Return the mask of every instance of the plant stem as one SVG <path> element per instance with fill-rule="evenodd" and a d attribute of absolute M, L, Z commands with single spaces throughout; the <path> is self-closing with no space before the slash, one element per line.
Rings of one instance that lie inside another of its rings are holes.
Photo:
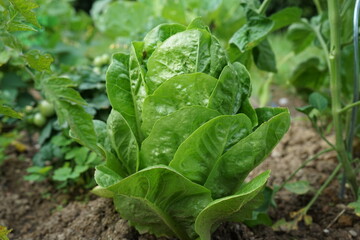
<path fill-rule="evenodd" d="M 259 9 L 258 8 L 258 13 L 261 14 L 265 14 L 266 11 L 268 7 L 271 0 L 264 0 L 261 5 Z"/>
<path fill-rule="evenodd" d="M 24 68 L 28 74 L 29 74 L 33 81 L 34 79 L 34 82 L 36 78 L 34 74 L 29 68 L 25 66 Z"/>
<path fill-rule="evenodd" d="M 307 212 L 315 202 L 319 196 L 320 196 L 323 191 L 331 182 L 337 175 L 343 164 L 339 163 L 332 173 L 327 179 L 324 183 L 316 193 L 309 203 L 303 208 L 303 213 L 305 216 Z"/>
<path fill-rule="evenodd" d="M 331 148 L 336 149 L 336 148 L 325 136 L 322 129 L 315 123 L 312 123 L 313 128 L 316 130 L 321 138 L 322 139 L 328 144 Z"/>
<path fill-rule="evenodd" d="M 324 190 L 331 182 L 336 176 L 340 170 L 342 166 L 341 167 L 341 163 L 339 163 L 331 174 L 326 180 L 322 186 L 321 184 L 321 187 L 317 191 L 314 196 L 311 200 L 304 208 L 304 213 L 306 214 L 307 210 L 308 212 L 309 210 L 314 203 L 319 197 Z"/>
<path fill-rule="evenodd" d="M 329 52 L 328 47 L 320 31 L 320 29 L 318 26 L 317 28 L 312 26 L 307 20 L 302 20 L 302 24 L 303 22 L 307 27 L 313 31 L 321 46 L 321 47 L 325 54 L 325 56 L 329 56 Z M 328 58 L 326 59 L 328 67 L 330 70 L 330 63 Z"/>
<path fill-rule="evenodd" d="M 339 114 L 345 113 L 346 111 L 352 108 L 360 105 L 360 101 L 356 101 L 358 102 L 355 102 L 346 106 L 343 108 L 339 110 Z"/>
<path fill-rule="evenodd" d="M 350 120 L 349 125 L 347 138 L 346 143 L 348 152 L 351 153 L 353 152 L 353 142 L 355 134 L 357 122 L 358 108 L 357 104 L 356 104 L 359 100 L 359 43 L 358 45 L 359 38 L 359 30 L 358 28 L 359 22 L 360 0 L 356 0 L 356 1 L 354 12 L 353 23 L 353 27 L 354 61 L 354 68 L 353 91 L 353 106 Z"/>
<path fill-rule="evenodd" d="M 303 162 L 286 180 L 280 186 L 277 190 L 278 191 L 282 189 L 286 184 L 289 181 L 303 168 L 310 162 L 316 159 L 323 154 L 330 152 L 334 150 L 334 148 L 330 148 L 323 150 L 317 153 Z"/>
<path fill-rule="evenodd" d="M 314 3 L 316 7 L 318 14 L 320 15 L 323 11 L 320 3 L 319 0 L 314 0 Z"/>
<path fill-rule="evenodd" d="M 349 161 L 349 157 L 345 147 L 343 136 L 343 124 L 340 117 L 339 110 L 341 109 L 340 102 L 340 89 L 341 77 L 340 73 L 341 69 L 341 65 L 340 58 L 341 60 L 340 37 L 340 8 L 338 0 L 328 0 L 328 12 L 329 18 L 331 47 L 329 52 L 330 72 L 330 84 L 332 107 L 332 115 L 334 124 L 336 139 L 336 149 L 339 161 L 341 162 L 345 172 L 345 174 L 350 183 L 355 194 L 357 197 L 358 185 L 357 187 L 356 177 L 352 167 Z"/>

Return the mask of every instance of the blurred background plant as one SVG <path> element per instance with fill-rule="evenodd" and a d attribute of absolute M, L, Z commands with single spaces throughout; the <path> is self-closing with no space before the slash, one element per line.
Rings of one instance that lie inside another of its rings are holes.
<path fill-rule="evenodd" d="M 106 120 L 109 113 L 109 104 L 105 89 L 105 74 L 112 53 L 127 50 L 131 41 L 142 39 L 149 30 L 160 23 L 175 22 L 187 25 L 194 17 L 201 15 L 211 30 L 229 50 L 234 60 L 240 60 L 249 66 L 253 65 L 254 72 L 277 72 L 275 55 L 269 46 L 278 42 L 265 40 L 269 33 L 300 19 L 301 11 L 296 8 L 283 9 L 277 16 L 285 19 L 285 23 L 252 40 L 252 46 L 240 51 L 237 32 L 251 31 L 251 26 L 247 26 L 252 17 L 264 16 L 262 20 L 271 25 L 273 20 L 276 21 L 276 11 L 281 9 L 268 8 L 275 19 L 267 18 L 261 13 L 256 13 L 261 7 L 260 1 L 206 1 L 202 0 L 192 1 L 151 1 L 147 0 L 131 1 L 120 1 L 100 0 L 96 1 L 44 0 L 29 1 L 21 0 L 2 0 L 0 10 L 2 14 L 0 66 L 0 103 L 23 114 L 23 119 L 19 120 L 5 116 L 1 117 L 2 133 L 9 135 L 16 131 L 26 130 L 30 145 L 36 144 L 38 151 L 33 157 L 33 165 L 25 179 L 35 181 L 50 179 L 56 181 L 59 186 L 75 185 L 91 187 L 93 167 L 101 161 L 100 157 L 96 157 L 76 143 L 69 135 L 69 124 L 73 125 L 84 115 L 89 126 L 91 119 Z M 16 137 L 12 140 L 4 141 L 4 148 L 16 141 Z M 264 84 L 255 82 L 254 89 Z M 63 109 L 73 109 L 71 114 Z M 284 39 L 275 35 L 274 39 Z M 69 154 L 73 148 L 76 153 Z M 266 61 L 258 61 L 265 57 Z M 67 79 L 65 84 L 61 79 Z M 254 96 L 259 96 L 256 90 Z M 266 95 L 267 89 L 262 90 Z"/>

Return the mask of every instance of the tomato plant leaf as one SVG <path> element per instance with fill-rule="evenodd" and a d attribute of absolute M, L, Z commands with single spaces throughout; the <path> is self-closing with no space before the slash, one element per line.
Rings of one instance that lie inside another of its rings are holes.
<path fill-rule="evenodd" d="M 35 1 L 31 0 L 9 0 L 16 10 L 20 12 L 20 13 L 26 20 L 27 21 L 35 26 L 40 28 L 41 27 L 37 20 L 35 12 L 32 10 L 39 7 L 39 6 Z"/>
<path fill-rule="evenodd" d="M 311 94 L 310 93 L 309 100 L 310 105 L 319 110 L 322 111 L 326 109 L 328 105 L 328 101 L 326 97 L 325 97 L 321 94 L 317 92 L 315 92 Z"/>
<path fill-rule="evenodd" d="M 305 194 L 311 190 L 311 186 L 310 186 L 309 182 L 305 181 L 296 181 L 298 182 L 286 183 L 284 187 L 289 191 L 293 193 L 298 194 L 300 195 Z"/>
<path fill-rule="evenodd" d="M 289 80 L 293 85 L 299 89 L 304 89 L 319 90 L 320 88 L 323 84 L 325 80 L 326 74 L 326 70 L 324 70 L 320 61 L 319 58 L 315 57 L 311 57 L 302 61 L 296 66 L 292 72 Z"/>
<path fill-rule="evenodd" d="M 289 8 L 285 8 L 271 15 L 269 18 L 274 22 L 274 27 L 273 25 L 272 31 L 275 31 L 279 29 L 289 25 L 296 22 L 300 21 L 302 13 L 302 11 L 300 8 L 296 7 L 287 7 Z"/>
<path fill-rule="evenodd" d="M 39 50 L 29 50 L 24 56 L 25 59 L 28 65 L 32 68 L 39 71 L 50 71 L 50 66 L 53 61 L 54 61 L 53 57 L 49 54 L 45 53 L 46 54 L 42 54 Z"/>
<path fill-rule="evenodd" d="M 229 41 L 229 43 L 234 45 L 242 52 L 248 51 L 258 45 L 271 31 L 275 23 L 270 19 L 258 14 L 255 14 L 253 11 L 249 10 L 247 23 L 245 24 L 236 32 L 234 34 Z"/>
<path fill-rule="evenodd" d="M 16 111 L 10 107 L 2 105 L 0 105 L 0 114 L 3 115 L 13 118 L 22 119 L 22 114 Z"/>
<path fill-rule="evenodd" d="M 275 55 L 268 40 L 266 39 L 265 39 L 261 42 L 252 50 L 254 61 L 257 67 L 261 70 L 272 72 L 276 73 L 277 72 Z"/>
<path fill-rule="evenodd" d="M 299 53 L 301 52 L 309 46 L 315 39 L 315 35 L 313 31 L 309 28 L 309 26 L 303 23 L 295 23 L 291 25 L 290 25 L 288 30 L 287 33 L 287 38 L 292 42 L 292 46 L 295 53 Z"/>

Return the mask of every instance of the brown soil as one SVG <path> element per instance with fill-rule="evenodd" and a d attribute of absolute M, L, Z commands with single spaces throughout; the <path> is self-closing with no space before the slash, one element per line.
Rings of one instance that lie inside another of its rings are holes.
<path fill-rule="evenodd" d="M 14 230 L 9 236 L 11 240 L 66 240 L 70 239 L 79 240 L 96 240 L 100 239 L 109 240 L 131 240 L 140 239 L 144 240 L 157 239 L 150 235 L 140 235 L 123 220 L 119 218 L 110 200 L 91 196 L 89 201 L 78 202 L 73 200 L 74 196 L 56 192 L 49 182 L 33 183 L 27 182 L 22 179 L 30 162 L 30 156 L 19 155 L 13 153 L 0 169 L 0 224 Z M 313 223 L 308 226 L 301 222 L 297 225 L 298 229 L 290 230 L 283 225 L 275 232 L 271 227 L 261 226 L 250 228 L 243 224 L 233 223 L 224 223 L 213 236 L 214 240 L 226 239 L 243 240 L 301 239 L 332 240 L 360 239 L 360 219 L 353 214 L 353 210 L 346 207 L 347 203 L 351 201 L 351 195 L 346 195 L 344 200 L 338 199 L 338 182 L 334 181 L 324 192 L 308 213 L 313 219 Z M 294 120 L 288 133 L 265 162 L 250 175 L 253 176 L 264 169 L 272 169 L 272 176 L 268 183 L 272 186 L 281 184 L 304 160 L 327 147 L 325 143 L 321 140 L 306 122 L 299 120 Z M 306 180 L 310 182 L 314 189 L 318 189 L 337 164 L 334 154 L 330 153 L 323 155 L 303 169 L 296 175 L 294 180 Z M 314 191 L 303 195 L 297 195 L 281 190 L 276 196 L 277 207 L 270 210 L 270 215 L 274 222 L 283 218 L 288 221 L 292 220 L 290 214 L 305 206 L 313 196 Z"/>

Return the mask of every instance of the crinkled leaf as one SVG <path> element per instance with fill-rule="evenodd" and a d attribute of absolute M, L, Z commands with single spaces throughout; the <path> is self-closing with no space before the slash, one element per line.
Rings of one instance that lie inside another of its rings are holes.
<path fill-rule="evenodd" d="M 251 132 L 252 128 L 250 119 L 245 114 L 238 114 L 240 115 L 228 116 L 220 116 L 208 121 L 196 130 L 178 147 L 174 157 L 170 164 L 170 166 L 192 181 L 200 184 L 204 184 L 216 161 L 230 148 Z"/>
<path fill-rule="evenodd" d="M 179 32 L 185 31 L 186 27 L 182 25 L 174 23 L 166 23 L 168 24 L 163 24 L 159 25 L 153 29 L 148 33 L 147 34 L 144 39 L 144 50 L 146 51 L 146 55 L 149 56 L 151 55 L 158 45 L 159 45 L 171 36 Z"/>
<path fill-rule="evenodd" d="M 194 225 L 195 219 L 199 212 L 204 208 L 212 201 L 209 190 L 192 182 L 173 170 L 167 167 L 162 167 L 158 166 L 145 169 L 126 178 L 114 185 L 109 187 L 109 190 L 114 192 L 114 201 L 116 208 L 124 218 L 129 220 L 131 225 L 133 225 L 140 233 L 149 232 L 159 236 L 175 236 L 181 239 L 188 240 L 197 238 L 194 229 Z"/>
<path fill-rule="evenodd" d="M 97 144 L 104 150 L 112 151 L 111 150 L 111 145 L 107 130 L 107 124 L 104 122 L 100 120 L 93 120 L 94 129 L 97 139 Z"/>
<path fill-rule="evenodd" d="M 132 42 L 130 49 L 129 68 L 130 86 L 131 92 L 135 108 L 135 115 L 137 122 L 141 122 L 141 115 L 143 103 L 147 95 L 146 91 L 145 80 L 145 73 L 146 75 L 145 66 L 143 60 L 144 42 Z"/>
<path fill-rule="evenodd" d="M 51 79 L 46 79 L 42 84 L 42 88 L 46 95 L 48 99 L 59 100 L 63 100 L 81 105 L 85 105 L 87 104 L 85 100 L 80 96 L 79 92 L 72 88 L 74 84 L 70 79 L 64 78 L 49 78 Z"/>
<path fill-rule="evenodd" d="M 198 18 L 193 19 L 189 25 L 187 26 L 187 30 L 194 29 L 202 29 L 207 31 L 210 32 L 210 30 L 208 26 L 209 25 L 206 25 L 201 17 L 196 17 Z"/>
<path fill-rule="evenodd" d="M 36 31 L 36 29 L 35 29 L 29 25 L 19 22 L 12 21 L 8 26 L 7 30 L 10 32 L 23 31 Z"/>
<path fill-rule="evenodd" d="M 265 159 L 287 131 L 290 124 L 290 116 L 288 110 L 287 112 L 283 112 L 273 117 L 259 126 L 256 130 L 241 140 L 224 154 L 221 157 L 216 163 L 208 177 L 204 185 L 206 187 L 210 189 L 214 198 L 219 198 L 232 193 L 240 186 L 248 174 Z"/>
<path fill-rule="evenodd" d="M 194 73 L 192 74 L 185 74 L 174 77 L 165 82 L 151 95 L 145 99 L 142 116 L 143 120 L 142 129 L 145 134 L 149 134 L 155 122 L 160 118 L 168 115 L 183 107 L 195 105 L 203 106 L 207 106 L 211 94 L 218 80 L 204 73 Z"/>
<path fill-rule="evenodd" d="M 234 65 L 229 65 L 224 68 L 220 75 L 216 86 L 210 98 L 208 106 L 210 108 L 218 110 L 221 114 L 236 114 L 241 106 L 243 100 L 247 97 L 249 93 L 250 83 L 250 78 L 249 74 L 243 65 L 239 63 L 235 63 Z"/>
<path fill-rule="evenodd" d="M 158 120 L 155 124 L 148 138 L 145 139 L 142 145 L 140 154 L 141 156 L 140 169 L 158 164 L 163 164 L 167 165 L 172 159 L 177 149 L 182 142 L 193 133 L 196 129 L 209 120 L 219 115 L 219 112 L 200 106 L 189 106 L 181 109 L 169 115 Z"/>
<path fill-rule="evenodd" d="M 200 213 L 196 219 L 195 227 L 196 231 L 199 235 L 202 240 L 211 240 L 211 234 L 222 222 L 229 221 L 237 219 L 239 215 L 243 219 L 243 207 L 255 197 L 258 195 L 265 185 L 270 174 L 270 171 L 267 171 L 259 175 L 249 182 L 245 184 L 236 192 L 233 195 L 216 200 L 212 202 L 203 210 Z M 248 208 L 251 206 L 247 206 Z"/>
<path fill-rule="evenodd" d="M 147 64 L 148 70 L 146 78 L 146 83 L 149 89 L 149 93 L 153 93 L 156 89 L 158 87 L 167 80 L 175 76 L 186 73 L 190 73 L 201 72 L 209 74 L 217 79 L 222 69 L 226 64 L 226 56 L 218 41 L 213 37 L 207 31 L 195 29 L 185 31 L 180 32 L 166 39 L 153 53 L 149 59 Z"/>
<path fill-rule="evenodd" d="M 31 0 L 9 0 L 15 8 L 18 12 L 19 11 L 22 16 L 30 23 L 40 28 L 41 27 L 37 20 L 35 12 L 32 10 L 39 7 L 39 6 L 35 1 Z"/>
<path fill-rule="evenodd" d="M 106 188 L 119 182 L 122 178 L 120 175 L 105 165 L 103 163 L 102 165 L 96 166 L 95 176 L 95 180 L 98 185 L 103 188 Z"/>
<path fill-rule="evenodd" d="M 106 76 L 106 87 L 109 100 L 113 108 L 120 113 L 124 117 L 134 133 L 140 143 L 141 132 L 139 127 L 140 119 L 137 110 L 135 106 L 136 102 L 136 96 L 133 97 L 130 82 L 130 75 L 129 71 L 130 67 L 130 56 L 122 53 L 118 53 L 113 55 L 112 61 L 107 71 Z"/>
<path fill-rule="evenodd" d="M 25 59 L 28 65 L 32 68 L 39 71 L 50 71 L 50 66 L 51 64 L 54 60 L 50 54 L 46 53 L 44 54 L 42 53 L 38 50 L 29 50 L 24 56 Z"/>

